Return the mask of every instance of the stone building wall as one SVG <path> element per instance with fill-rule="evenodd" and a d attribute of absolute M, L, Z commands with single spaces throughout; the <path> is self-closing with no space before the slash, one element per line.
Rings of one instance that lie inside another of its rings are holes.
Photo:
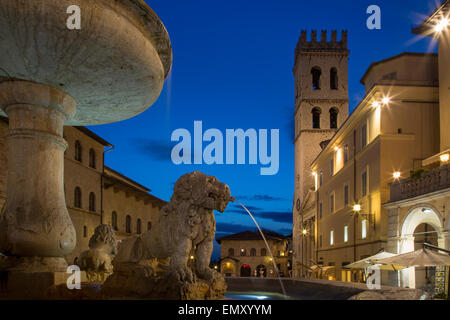
<path fill-rule="evenodd" d="M 161 208 L 165 202 L 149 194 L 150 190 L 123 176 L 119 190 L 109 188 L 103 183 L 105 187 L 102 191 L 102 182 L 106 181 L 104 170 L 108 173 L 108 169 L 104 168 L 103 159 L 104 148 L 110 144 L 87 129 L 82 127 L 64 127 L 64 137 L 68 144 L 64 157 L 64 188 L 67 207 L 76 231 L 77 243 L 75 250 L 65 258 L 70 265 L 84 251 L 88 249 L 89 240 L 97 226 L 103 223 L 110 224 L 112 210 L 116 211 L 119 224 L 117 234 L 118 241 L 136 233 L 136 222 L 139 217 L 142 221 L 142 232 L 147 231 L 148 222 L 157 221 Z M 6 198 L 7 158 L 7 142 L 5 136 L 8 126 L 7 118 L 0 118 L 0 209 Z M 128 213 L 131 217 L 133 231 L 129 234 L 125 232 L 125 218 Z M 76 207 L 75 202 L 75 187 L 81 188 L 81 208 Z M 75 144 L 78 140 L 81 146 L 81 161 L 75 160 Z M 95 165 L 91 166 L 90 159 L 90 152 L 91 148 L 95 154 Z M 90 196 L 91 192 L 95 196 L 94 206 L 90 205 Z"/>

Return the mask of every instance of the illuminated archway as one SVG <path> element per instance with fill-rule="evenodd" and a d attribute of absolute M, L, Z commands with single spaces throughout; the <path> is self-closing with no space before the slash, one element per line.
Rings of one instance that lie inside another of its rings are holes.
<path fill-rule="evenodd" d="M 443 229 L 443 220 L 438 210 L 430 204 L 419 204 L 410 209 L 402 222 L 400 230 L 400 241 L 398 250 L 399 254 L 411 252 L 415 250 L 415 232 L 418 227 L 425 224 L 431 226 L 437 236 L 438 247 L 445 248 L 445 240 L 442 236 Z M 401 274 L 402 286 L 406 287 L 407 286 L 411 288 L 416 288 L 416 275 L 415 268 L 413 267 L 402 270 Z"/>

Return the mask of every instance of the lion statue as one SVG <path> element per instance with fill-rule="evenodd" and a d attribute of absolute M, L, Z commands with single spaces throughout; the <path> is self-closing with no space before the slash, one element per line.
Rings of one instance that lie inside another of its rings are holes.
<path fill-rule="evenodd" d="M 160 261 L 163 266 L 166 261 L 168 275 L 180 283 L 192 283 L 199 279 L 210 284 L 217 280 L 223 279 L 222 275 L 209 267 L 216 227 L 214 211 L 224 212 L 228 204 L 234 200 L 227 185 L 219 182 L 217 178 L 196 171 L 184 175 L 176 182 L 171 200 L 162 210 L 159 220 L 152 229 L 142 235 L 126 239 L 121 242 L 118 252 L 113 262 L 115 270 L 121 270 L 120 265 L 131 265 L 155 265 L 155 260 Z M 153 273 L 146 271 L 147 275 L 155 276 L 158 271 L 156 267 Z"/>
<path fill-rule="evenodd" d="M 82 252 L 78 260 L 78 263 L 81 270 L 86 271 L 89 280 L 104 280 L 106 276 L 112 273 L 113 271 L 112 259 L 117 252 L 117 248 L 114 230 L 111 225 L 107 225 L 103 224 L 96 227 L 94 234 L 89 241 L 89 250 Z"/>

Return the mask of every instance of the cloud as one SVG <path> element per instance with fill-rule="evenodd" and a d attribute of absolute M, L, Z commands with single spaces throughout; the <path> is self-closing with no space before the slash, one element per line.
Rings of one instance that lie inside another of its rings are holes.
<path fill-rule="evenodd" d="M 137 138 L 133 139 L 131 143 L 138 149 L 140 153 L 150 157 L 155 160 L 163 162 L 167 162 L 171 161 L 171 155 L 172 149 L 174 145 L 171 142 L 152 139 Z"/>
<path fill-rule="evenodd" d="M 221 222 L 217 222 L 216 225 L 216 237 L 219 233 L 221 237 L 221 235 L 237 233 L 249 230 L 249 231 L 253 231 L 257 230 L 256 225 L 254 228 L 243 225 L 238 224 Z"/>
<path fill-rule="evenodd" d="M 216 225 L 216 238 L 219 238 L 230 234 L 239 233 L 245 231 L 251 231 L 255 232 L 259 230 L 255 227 L 250 227 L 248 226 L 231 223 L 218 222 Z M 281 234 L 286 235 L 292 234 L 292 229 L 288 228 L 282 228 L 276 229 L 276 227 L 273 231 Z"/>
<path fill-rule="evenodd" d="M 270 195 L 264 194 L 256 194 L 258 195 L 248 196 L 236 196 L 236 199 L 240 200 L 253 201 L 268 201 L 266 202 L 273 201 L 279 201 L 286 200 L 286 199 L 279 197 L 275 197 Z"/>
<path fill-rule="evenodd" d="M 271 220 L 272 221 L 282 223 L 288 223 L 292 224 L 293 222 L 292 211 L 267 211 L 261 208 L 251 206 L 247 206 L 248 209 L 255 218 Z M 241 207 L 235 204 L 231 208 L 227 209 L 225 213 L 236 213 L 244 215 L 247 215 L 247 212 Z"/>

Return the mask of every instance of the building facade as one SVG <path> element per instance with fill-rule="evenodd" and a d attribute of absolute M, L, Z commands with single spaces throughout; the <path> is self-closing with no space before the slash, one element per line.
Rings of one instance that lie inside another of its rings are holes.
<path fill-rule="evenodd" d="M 361 81 L 365 86 L 365 97 L 340 127 L 331 139 L 321 144 L 322 149 L 310 163 L 311 188 L 304 199 L 294 210 L 294 275 L 306 277 L 313 266 L 334 267 L 334 274 L 330 279 L 345 281 L 364 281 L 363 271 L 345 269 L 346 265 L 377 253 L 382 250 L 394 253 L 405 253 L 420 248 L 424 242 L 449 250 L 449 224 L 450 178 L 448 161 L 450 150 L 448 143 L 450 136 L 450 97 L 449 93 L 450 81 L 448 74 L 450 63 L 448 19 L 449 1 L 445 1 L 422 25 L 414 29 L 415 33 L 436 37 L 439 43 L 439 54 L 417 53 L 404 53 L 372 64 L 364 75 Z M 382 272 L 382 283 L 386 284 L 422 288 L 440 283 L 443 290 L 448 290 L 448 268 L 410 268 L 399 272 Z M 296 166 L 304 160 L 296 154 Z M 296 219 L 295 209 L 303 220 Z M 304 223 L 310 216 L 313 223 Z"/>
<path fill-rule="evenodd" d="M 388 211 L 388 248 L 391 253 L 404 253 L 418 249 L 423 241 L 450 251 L 450 165 L 449 161 L 450 153 L 450 79 L 448 71 L 450 67 L 450 36 L 449 27 L 450 1 L 446 0 L 418 27 L 413 29 L 413 33 L 426 36 L 434 37 L 438 43 L 439 105 L 439 118 L 434 125 L 440 129 L 435 137 L 439 142 L 433 153 L 421 161 L 419 170 L 415 171 L 413 175 L 396 180 L 390 184 L 390 199 L 384 206 Z M 398 277 L 392 277 L 391 282 L 404 286 L 417 287 L 426 287 L 430 282 L 434 285 L 436 293 L 449 293 L 449 281 L 450 275 L 449 268 L 440 266 L 435 269 L 425 268 L 410 268 L 402 271 Z"/>
<path fill-rule="evenodd" d="M 64 187 L 67 207 L 76 231 L 77 243 L 75 250 L 65 258 L 70 265 L 82 252 L 89 249 L 88 244 L 90 238 L 93 234 L 96 227 L 101 224 L 112 224 L 116 231 L 116 236 L 119 241 L 125 237 L 147 231 L 158 218 L 160 213 L 160 209 L 165 205 L 164 201 L 150 194 L 150 190 L 104 165 L 104 153 L 112 149 L 112 145 L 85 127 L 64 127 L 64 138 L 69 144 L 64 156 Z M 4 205 L 6 198 L 8 164 L 6 156 L 7 152 L 7 143 L 5 137 L 8 127 L 7 118 L 0 118 L 0 209 Z"/>
<path fill-rule="evenodd" d="M 234 234 L 219 238 L 216 241 L 221 245 L 220 272 L 226 276 L 241 277 L 277 277 L 277 268 L 282 277 L 290 276 L 291 272 L 291 251 L 289 247 L 290 238 L 270 231 L 263 231 L 271 251 L 268 250 L 259 232 L 245 231 L 240 233 Z M 270 251 L 273 256 L 271 258 Z"/>

